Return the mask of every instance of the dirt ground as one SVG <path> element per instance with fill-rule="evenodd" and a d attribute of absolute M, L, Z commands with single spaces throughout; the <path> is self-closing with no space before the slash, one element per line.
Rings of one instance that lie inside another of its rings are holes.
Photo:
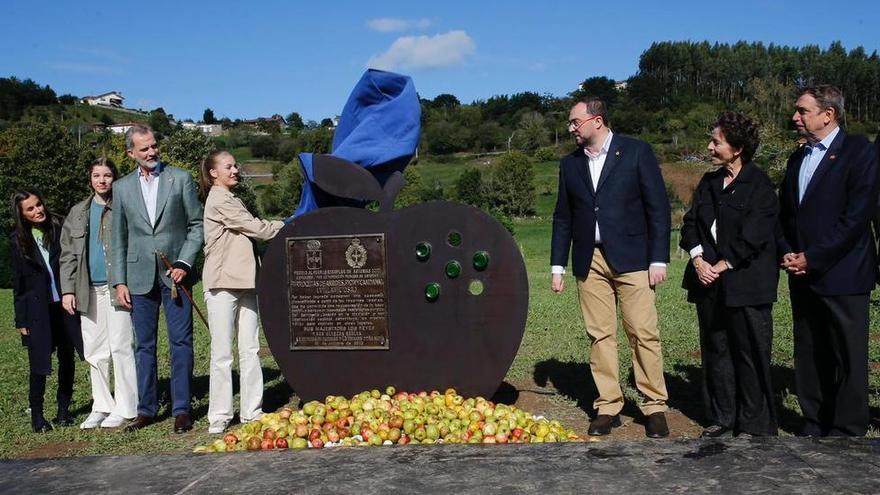
<path fill-rule="evenodd" d="M 588 412 L 571 401 L 563 399 L 560 393 L 549 384 L 543 387 L 529 380 L 515 380 L 504 383 L 493 399 L 498 402 L 511 403 L 517 407 L 534 414 L 557 420 L 580 434 L 586 435 L 590 420 Z M 641 414 L 625 414 L 634 408 L 627 407 L 621 415 L 622 426 L 613 429 L 611 434 L 606 437 L 601 437 L 601 441 L 637 440 L 646 438 Z M 697 438 L 704 428 L 678 410 L 670 409 L 667 413 L 667 420 L 670 430 L 670 438 Z"/>

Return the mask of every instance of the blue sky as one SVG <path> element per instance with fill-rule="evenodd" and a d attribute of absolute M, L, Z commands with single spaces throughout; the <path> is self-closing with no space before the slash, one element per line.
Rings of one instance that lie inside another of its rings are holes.
<path fill-rule="evenodd" d="M 217 117 L 248 118 L 297 111 L 306 119 L 317 120 L 339 114 L 351 88 L 369 64 L 411 75 L 420 94 L 427 98 L 450 92 L 464 102 L 523 91 L 564 95 L 585 78 L 600 75 L 622 80 L 637 72 L 638 57 L 653 41 L 680 40 L 731 42 L 742 40 L 797 46 L 814 43 L 824 48 L 837 39 L 849 50 L 861 44 L 870 53 L 880 49 L 880 2 L 874 0 L 828 2 L 776 0 L 636 2 L 623 0 L 592 2 L 459 1 L 415 2 L 296 1 L 126 2 L 4 0 L 0 6 L 0 77 L 30 78 L 51 86 L 59 94 L 92 95 L 115 89 L 125 94 L 127 107 L 149 109 L 161 106 L 178 118 L 200 119 L 206 106 L 213 109 Z"/>

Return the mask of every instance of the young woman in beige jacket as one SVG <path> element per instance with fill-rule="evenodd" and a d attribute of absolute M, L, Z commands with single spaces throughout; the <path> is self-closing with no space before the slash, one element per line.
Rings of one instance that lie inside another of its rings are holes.
<path fill-rule="evenodd" d="M 239 171 L 233 156 L 226 151 L 215 151 L 207 156 L 201 165 L 200 196 L 205 203 L 204 220 L 205 257 L 203 272 L 203 284 L 211 337 L 211 356 L 208 417 L 210 434 L 223 433 L 233 417 L 232 378 L 232 342 L 236 329 L 238 337 L 240 380 L 240 420 L 244 422 L 256 420 L 262 415 L 263 378 L 258 355 L 259 339 L 256 288 L 257 271 L 259 262 L 254 252 L 253 239 L 268 240 L 274 237 L 285 224 L 280 221 L 265 221 L 254 217 L 230 190 L 239 182 Z"/>

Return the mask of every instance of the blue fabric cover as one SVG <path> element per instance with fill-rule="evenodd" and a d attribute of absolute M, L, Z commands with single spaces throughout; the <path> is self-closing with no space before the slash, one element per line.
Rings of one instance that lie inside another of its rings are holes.
<path fill-rule="evenodd" d="M 410 77 L 390 72 L 369 69 L 354 87 L 344 107 L 333 139 L 331 155 L 353 162 L 370 170 L 382 185 L 394 171 L 402 171 L 410 161 L 419 143 L 421 110 L 418 95 Z M 350 203 L 320 190 L 313 182 L 312 153 L 300 153 L 299 158 L 305 179 L 303 185 L 300 204 L 292 216 L 296 217 L 318 208 Z"/>

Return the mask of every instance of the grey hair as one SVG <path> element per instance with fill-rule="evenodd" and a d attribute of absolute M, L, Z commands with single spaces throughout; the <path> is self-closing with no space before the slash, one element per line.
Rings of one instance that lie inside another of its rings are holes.
<path fill-rule="evenodd" d="M 844 116 L 844 97 L 840 89 L 831 85 L 816 85 L 818 86 L 807 87 L 802 89 L 799 96 L 807 94 L 815 98 L 821 111 L 830 108 L 834 110 L 836 120 L 841 121 Z"/>
<path fill-rule="evenodd" d="M 153 130 L 148 125 L 142 124 L 134 124 L 126 131 L 125 136 L 125 146 L 128 151 L 133 150 L 133 135 L 136 134 L 141 135 L 153 133 Z"/>

